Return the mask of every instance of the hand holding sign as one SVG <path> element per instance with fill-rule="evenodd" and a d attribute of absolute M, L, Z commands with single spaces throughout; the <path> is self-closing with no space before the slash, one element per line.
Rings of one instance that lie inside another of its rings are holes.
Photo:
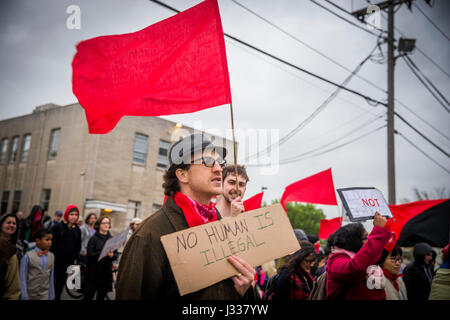
<path fill-rule="evenodd" d="M 288 218 L 281 204 L 277 204 L 252 211 L 237 216 L 208 223 L 162 236 L 161 241 L 166 253 L 181 295 L 194 292 L 231 277 L 239 294 L 244 295 L 253 281 L 255 272 L 252 266 L 258 266 L 268 261 L 296 252 L 299 248 L 299 244 Z"/>
<path fill-rule="evenodd" d="M 380 214 L 381 213 L 376 212 L 374 216 L 374 220 L 373 222 L 374 226 L 378 226 L 383 228 L 386 224 L 387 223 L 387 219 Z"/>
<path fill-rule="evenodd" d="M 389 207 L 381 192 L 375 188 L 346 188 L 342 189 L 336 189 L 343 203 L 344 208 L 352 222 L 358 221 L 362 221 L 374 218 L 376 213 L 378 213 L 382 216 L 390 218 L 392 217 Z"/>
<path fill-rule="evenodd" d="M 233 217 L 245 211 L 244 205 L 241 197 L 239 195 L 238 197 L 232 200 L 231 203 L 231 213 Z"/>
<path fill-rule="evenodd" d="M 226 259 L 238 270 L 237 275 L 233 276 L 232 279 L 235 285 L 236 290 L 242 298 L 246 292 L 250 287 L 254 278 L 256 272 L 254 268 L 241 258 L 233 255 Z"/>
<path fill-rule="evenodd" d="M 106 256 L 108 256 L 111 258 L 114 256 L 113 251 L 121 247 L 126 241 L 129 230 L 128 227 L 126 230 L 119 234 L 107 240 L 103 247 L 100 255 L 98 259 L 98 262 Z"/>

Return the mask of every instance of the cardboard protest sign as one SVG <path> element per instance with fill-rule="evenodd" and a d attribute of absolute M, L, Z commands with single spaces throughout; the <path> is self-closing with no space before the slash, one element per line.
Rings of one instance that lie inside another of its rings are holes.
<path fill-rule="evenodd" d="M 115 236 L 108 239 L 105 244 L 102 250 L 98 260 L 99 261 L 104 257 L 105 257 L 108 251 L 111 250 L 115 250 L 123 246 L 126 241 L 129 230 L 128 227 L 126 230 Z"/>
<path fill-rule="evenodd" d="M 382 192 L 375 188 L 359 187 L 361 188 L 350 188 L 336 189 L 342 201 L 345 211 L 352 222 L 368 220 L 373 218 L 376 212 L 379 212 L 383 217 L 392 218 L 392 214 Z"/>
<path fill-rule="evenodd" d="M 204 288 L 237 274 L 237 270 L 227 261 L 227 257 L 234 255 L 241 257 L 254 267 L 297 251 L 300 247 L 288 218 L 280 203 L 271 206 L 247 212 L 236 217 L 224 219 L 187 229 L 160 237 L 168 258 L 181 296 Z"/>

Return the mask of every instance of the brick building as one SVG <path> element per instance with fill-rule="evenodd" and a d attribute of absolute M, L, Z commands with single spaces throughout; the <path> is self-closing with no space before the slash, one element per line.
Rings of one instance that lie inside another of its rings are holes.
<path fill-rule="evenodd" d="M 145 218 L 161 207 L 163 201 L 162 176 L 168 164 L 167 153 L 171 143 L 182 136 L 195 132 L 192 128 L 180 126 L 173 122 L 156 117 L 124 117 L 110 133 L 102 135 L 89 134 L 83 108 L 78 103 L 65 106 L 50 104 L 37 107 L 31 114 L 0 121 L 0 175 L 1 213 L 23 211 L 26 218 L 34 204 L 41 204 L 51 217 L 57 209 L 63 211 L 69 203 L 79 206 L 82 217 L 91 212 L 109 215 L 112 220 L 112 233 L 123 230 L 133 217 Z M 215 144 L 224 145 L 229 151 L 227 157 L 228 163 L 233 157 L 232 142 L 221 137 L 212 136 Z"/>

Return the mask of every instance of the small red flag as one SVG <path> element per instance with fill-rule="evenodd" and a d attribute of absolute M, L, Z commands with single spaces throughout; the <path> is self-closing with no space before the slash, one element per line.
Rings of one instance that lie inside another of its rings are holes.
<path fill-rule="evenodd" d="M 285 203 L 293 201 L 329 205 L 337 205 L 337 203 L 333 181 L 332 177 L 331 168 L 301 180 L 286 187 L 280 202 L 286 210 Z"/>
<path fill-rule="evenodd" d="M 263 192 L 261 192 L 252 197 L 248 199 L 243 202 L 245 210 L 245 212 L 256 209 L 261 208 L 261 205 L 263 196 Z"/>
<path fill-rule="evenodd" d="M 342 217 L 337 217 L 339 218 L 335 218 L 328 220 L 323 218 L 320 222 L 320 226 L 318 236 L 320 239 L 324 239 L 324 240 L 328 239 L 331 234 L 332 234 L 341 227 L 342 223 Z"/>
<path fill-rule="evenodd" d="M 155 116 L 188 113 L 225 104 L 231 103 L 231 95 L 223 32 L 217 0 L 207 0 L 189 9 L 134 33 L 98 37 L 80 42 L 77 46 L 77 52 L 73 60 L 73 91 L 85 111 L 90 133 L 103 134 L 111 131 L 123 116 Z"/>

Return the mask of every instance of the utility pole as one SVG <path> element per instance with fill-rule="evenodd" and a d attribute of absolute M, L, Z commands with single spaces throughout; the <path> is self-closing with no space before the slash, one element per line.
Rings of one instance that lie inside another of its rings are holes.
<path fill-rule="evenodd" d="M 395 162 L 395 149 L 394 145 L 395 141 L 394 136 L 394 69 L 395 65 L 394 50 L 394 1 L 390 0 L 388 7 L 388 40 L 387 38 L 388 46 L 388 77 L 387 81 L 388 87 L 388 101 L 387 124 L 387 143 L 388 177 L 388 200 L 389 204 L 396 204 Z"/>
<path fill-rule="evenodd" d="M 406 3 L 411 10 L 412 0 L 387 0 L 374 5 L 381 10 L 387 10 L 388 20 L 388 28 L 386 41 L 388 46 L 388 64 L 387 85 L 388 95 L 387 103 L 388 107 L 387 114 L 387 157 L 388 179 L 388 200 L 389 204 L 395 204 L 396 202 L 395 162 L 395 141 L 394 136 L 395 132 L 394 125 L 394 75 L 395 61 L 397 57 L 394 56 L 395 50 L 394 23 L 394 12 L 395 6 Z M 369 8 L 373 8 L 373 6 L 367 8 L 361 9 L 352 13 L 355 17 L 364 22 L 365 16 L 373 12 L 368 10 Z"/>

